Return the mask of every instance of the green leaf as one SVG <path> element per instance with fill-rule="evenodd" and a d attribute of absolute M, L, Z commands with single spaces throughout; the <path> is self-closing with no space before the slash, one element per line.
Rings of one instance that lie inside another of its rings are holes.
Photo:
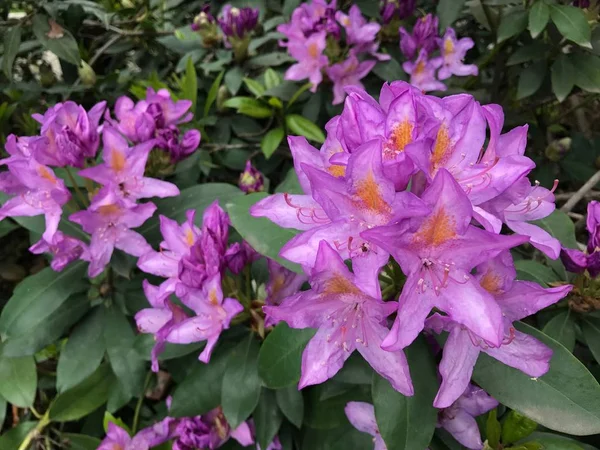
<path fill-rule="evenodd" d="M 67 30 L 55 23 L 55 27 L 60 27 L 60 31 L 51 31 L 50 18 L 43 14 L 37 14 L 33 17 L 32 24 L 32 30 L 36 37 L 44 47 L 56 54 L 60 58 L 68 62 L 77 66 L 80 64 L 81 60 L 77 43 L 72 34 Z"/>
<path fill-rule="evenodd" d="M 244 78 L 243 81 L 245 85 L 249 92 L 250 92 L 256 97 L 260 97 L 265 91 L 265 87 L 259 82 L 250 78 Z"/>
<path fill-rule="evenodd" d="M 509 58 L 506 64 L 509 66 L 520 64 L 526 62 L 532 61 L 536 61 L 546 58 L 546 53 L 549 48 L 547 44 L 539 41 L 534 41 L 533 43 L 524 46 L 515 51 Z"/>
<path fill-rule="evenodd" d="M 101 442 L 98 438 L 86 435 L 81 434 L 67 433 L 61 433 L 61 436 L 68 446 L 69 450 L 95 450 L 99 447 Z"/>
<path fill-rule="evenodd" d="M 600 57 L 588 54 L 574 54 L 570 55 L 570 59 L 575 69 L 575 84 L 586 91 L 596 93 L 600 93 Z"/>
<path fill-rule="evenodd" d="M 258 362 L 258 372 L 266 387 L 277 389 L 294 385 L 300 380 L 300 373 L 302 353 L 308 342 L 315 335 L 315 330 L 309 328 L 305 329 L 292 329 L 284 322 L 280 322 L 266 338 L 261 347 Z"/>
<path fill-rule="evenodd" d="M 373 68 L 372 72 L 380 78 L 385 81 L 392 80 L 406 80 L 407 78 L 406 74 L 399 63 L 395 58 L 391 58 L 390 60 L 386 61 L 379 61 Z"/>
<path fill-rule="evenodd" d="M 13 450 L 18 449 L 20 445 L 23 441 L 29 432 L 35 428 L 38 422 L 34 421 L 20 422 L 16 427 L 4 432 L 0 437 L 0 450 Z"/>
<path fill-rule="evenodd" d="M 13 405 L 24 408 L 32 406 L 34 402 L 35 398 L 37 383 L 37 375 L 35 361 L 32 355 L 16 358 L 0 357 L 0 395 Z"/>
<path fill-rule="evenodd" d="M 321 429 L 315 429 L 307 427 L 302 437 L 302 445 L 301 450 L 364 450 L 373 448 L 373 439 L 369 434 L 360 432 L 346 422 L 334 428 L 325 430 Z M 343 414 L 343 405 L 340 405 Z"/>
<path fill-rule="evenodd" d="M 415 394 L 411 397 L 407 397 L 394 390 L 389 382 L 378 375 L 374 374 L 372 389 L 372 393 L 376 419 L 379 430 L 389 450 L 413 450 L 427 447 L 434 433 L 437 421 L 437 411 L 432 405 L 439 386 L 437 379 L 436 367 L 425 340 L 421 337 L 406 349 L 407 357 L 411 371 Z"/>
<path fill-rule="evenodd" d="M 575 69 L 572 64 L 571 65 L 568 55 L 560 54 L 551 67 L 551 78 L 553 91 L 559 101 L 560 102 L 564 101 L 568 96 L 574 87 Z"/>
<path fill-rule="evenodd" d="M 116 383 L 117 381 L 108 364 L 103 364 L 89 377 L 76 386 L 58 395 L 50 407 L 50 419 L 54 421 L 63 422 L 77 420 L 89 414 L 107 401 L 110 387 Z"/>
<path fill-rule="evenodd" d="M 532 6 L 529 12 L 528 23 L 528 27 L 532 37 L 535 39 L 545 28 L 550 18 L 550 9 L 544 0 L 537 0 Z"/>
<path fill-rule="evenodd" d="M 348 423 L 344 409 L 349 401 L 364 401 L 371 402 L 371 397 L 368 386 L 348 385 L 330 380 L 326 383 L 305 389 L 305 414 L 303 419 L 303 423 L 310 428 L 325 429 L 333 429 Z"/>
<path fill-rule="evenodd" d="M 138 355 L 134 347 L 134 339 L 135 335 L 129 322 L 123 313 L 115 307 L 111 307 L 105 311 L 103 333 L 106 349 L 112 370 L 117 377 L 119 382 L 124 389 L 124 393 L 130 396 L 139 396 L 143 387 L 143 382 L 146 371 L 146 364 L 142 358 Z"/>
<path fill-rule="evenodd" d="M 257 444 L 262 448 L 267 448 L 277 433 L 281 425 L 283 418 L 281 413 L 278 407 L 274 391 L 264 388 L 261 392 L 258 404 L 252 415 L 254 421 Z"/>
<path fill-rule="evenodd" d="M 543 333 L 560 343 L 572 353 L 575 346 L 576 338 L 576 334 L 575 321 L 570 309 L 560 313 L 553 317 L 543 328 Z"/>
<path fill-rule="evenodd" d="M 302 136 L 319 143 L 324 143 L 325 137 L 321 129 L 315 124 L 302 116 L 296 114 L 292 114 L 285 117 L 286 126 L 291 133 Z"/>
<path fill-rule="evenodd" d="M 528 20 L 528 15 L 527 11 L 521 10 L 515 10 L 503 17 L 502 18 L 500 25 L 497 31 L 497 42 L 499 43 L 519 34 L 527 28 Z"/>
<path fill-rule="evenodd" d="M 547 68 L 546 61 L 542 60 L 543 61 L 538 61 L 525 68 L 520 74 L 517 89 L 517 101 L 532 95 L 538 91 L 544 80 Z"/>
<path fill-rule="evenodd" d="M 266 118 L 273 115 L 273 110 L 260 101 L 250 97 L 232 97 L 224 102 L 223 105 L 227 107 L 236 109 L 238 113 L 246 115 L 255 118 Z"/>
<path fill-rule="evenodd" d="M 89 309 L 90 304 L 86 294 L 77 294 L 70 297 L 44 321 L 43 326 L 36 327 L 25 334 L 6 340 L 1 346 L 1 354 L 8 357 L 13 357 L 33 355 L 47 346 L 53 343 L 61 337 L 63 333 L 79 320 Z"/>
<path fill-rule="evenodd" d="M 264 81 L 266 89 L 270 89 L 274 88 L 282 83 L 282 79 L 281 77 L 277 72 L 270 68 L 269 68 L 265 71 L 264 76 Z"/>
<path fill-rule="evenodd" d="M 300 96 L 309 89 L 312 85 L 311 83 L 307 83 L 303 85 L 298 89 L 297 89 L 288 102 L 287 107 L 288 108 L 297 101 Z"/>
<path fill-rule="evenodd" d="M 228 360 L 222 381 L 222 391 L 221 400 L 223 413 L 233 430 L 240 424 L 247 419 L 257 406 L 261 390 L 261 383 L 257 367 L 260 346 L 251 333 L 247 338 L 242 341 L 233 349 Z"/>
<path fill-rule="evenodd" d="M 303 195 L 304 191 L 300 185 L 297 175 L 293 167 L 288 170 L 288 171 L 285 177 L 281 183 L 276 187 L 275 192 L 277 193 L 281 193 L 296 194 Z"/>
<path fill-rule="evenodd" d="M 173 398 L 170 411 L 170 415 L 174 417 L 184 417 L 201 415 L 206 413 L 220 405 L 221 401 L 221 389 L 224 371 L 229 357 L 229 352 L 224 350 L 219 346 L 213 353 L 209 364 L 204 364 L 197 362 L 191 369 L 182 382 L 178 384 L 173 394 Z M 210 389 L 205 388 L 210 385 Z"/>
<path fill-rule="evenodd" d="M 236 66 L 229 69 L 226 73 L 224 79 L 225 84 L 232 95 L 236 95 L 240 88 L 244 77 L 244 72 L 242 68 L 238 66 Z"/>
<path fill-rule="evenodd" d="M 495 449 L 499 446 L 501 435 L 501 425 L 497 418 L 497 409 L 495 408 L 488 413 L 486 424 L 486 433 L 488 444 L 491 448 Z"/>
<path fill-rule="evenodd" d="M 444 30 L 453 24 L 459 17 L 463 8 L 464 8 L 465 0 L 439 0 L 437 7 L 437 15 L 439 18 L 439 25 L 441 30 Z"/>
<path fill-rule="evenodd" d="M 532 336 L 552 348 L 553 354 L 549 372 L 540 378 L 533 378 L 514 368 L 507 366 L 481 352 L 473 373 L 473 379 L 493 397 L 506 406 L 521 413 L 545 427 L 568 434 L 581 435 L 595 434 L 600 432 L 600 386 L 591 373 L 569 352 L 560 344 L 536 329 L 522 323 L 515 323 L 516 328 Z"/>
<path fill-rule="evenodd" d="M 279 407 L 287 419 L 298 428 L 300 429 L 302 426 L 304 411 L 304 402 L 302 392 L 298 390 L 297 385 L 292 385 L 287 387 L 275 390 L 275 392 L 277 403 Z M 259 356 L 259 365 L 260 363 L 260 354 Z"/>
<path fill-rule="evenodd" d="M 278 226 L 266 218 L 261 217 L 257 218 L 251 216 L 249 212 L 250 207 L 267 196 L 265 193 L 255 193 L 229 200 L 225 204 L 225 208 L 229 215 L 233 226 L 243 238 L 252 246 L 254 250 L 263 255 L 275 260 L 285 267 L 298 273 L 302 273 L 301 267 L 284 259 L 279 257 L 279 252 L 283 246 L 291 239 L 298 234 L 298 230 L 285 229 Z"/>
<path fill-rule="evenodd" d="M 581 323 L 583 335 L 585 341 L 597 362 L 600 362 L 600 319 L 591 317 L 586 317 Z"/>
<path fill-rule="evenodd" d="M 515 262 L 515 266 L 517 270 L 517 279 L 529 281 L 533 281 L 539 284 L 543 287 L 548 287 L 549 283 L 557 281 L 555 273 L 548 267 L 536 261 L 530 260 L 520 260 Z"/>
<path fill-rule="evenodd" d="M 221 71 L 214 81 L 209 90 L 205 104 L 204 109 L 204 117 L 207 117 L 211 107 L 217 98 L 218 91 L 225 72 Z"/>
<path fill-rule="evenodd" d="M 560 241 L 563 247 L 572 248 L 578 248 L 578 246 L 575 235 L 575 228 L 573 222 L 566 213 L 557 209 L 550 215 L 542 219 L 532 222 L 534 224 L 539 226 L 548 232 L 552 236 Z"/>
<path fill-rule="evenodd" d="M 12 80 L 12 67 L 21 42 L 21 27 L 19 23 L 6 31 L 4 37 L 3 70 L 6 76 L 10 80 Z"/>
<path fill-rule="evenodd" d="M 503 418 L 502 431 L 502 442 L 504 445 L 511 444 L 526 438 L 537 429 L 537 423 L 517 412 L 512 410 Z"/>
<path fill-rule="evenodd" d="M 172 198 L 156 200 L 157 213 L 142 227 L 138 230 L 151 244 L 157 245 L 162 239 L 160 229 L 158 216 L 163 215 L 180 223 L 186 220 L 186 211 L 191 209 L 196 211 L 195 224 L 200 226 L 202 222 L 202 212 L 213 202 L 217 199 L 222 207 L 228 201 L 243 194 L 237 187 L 230 184 L 220 183 L 208 183 L 206 184 L 196 185 L 182 190 L 179 196 Z"/>
<path fill-rule="evenodd" d="M 272 67 L 280 65 L 289 62 L 296 61 L 286 53 L 282 52 L 273 52 L 262 55 L 254 57 L 248 60 L 248 64 L 252 67 Z"/>
<path fill-rule="evenodd" d="M 12 296 L 2 311 L 0 318 L 0 335 L 5 339 L 21 336 L 33 330 L 39 326 L 43 326 L 44 321 L 66 301 L 72 294 L 82 291 L 87 286 L 86 273 L 87 264 L 81 261 L 72 264 L 59 273 L 48 267 L 22 281 L 15 289 Z"/>
<path fill-rule="evenodd" d="M 82 321 L 78 324 L 71 334 L 60 354 L 57 369 L 57 377 L 56 384 L 58 393 L 61 393 L 80 383 L 89 376 L 97 369 L 101 362 L 105 352 L 105 347 L 103 335 L 104 318 L 105 308 L 102 306 L 98 306 Z"/>
<path fill-rule="evenodd" d="M 261 149 L 263 153 L 267 159 L 273 154 L 282 141 L 285 134 L 283 128 L 279 127 L 269 131 L 263 138 L 261 142 Z"/>
<path fill-rule="evenodd" d="M 4 423 L 6 416 L 7 406 L 7 402 L 4 398 L 0 396 L 0 424 L 4 424 Z"/>
<path fill-rule="evenodd" d="M 590 43 L 591 35 L 591 30 L 583 10 L 577 7 L 563 5 L 549 4 L 551 18 L 561 34 L 566 38 L 584 47 L 592 48 Z"/>
<path fill-rule="evenodd" d="M 110 423 L 112 423 L 123 429 L 129 433 L 130 434 L 131 434 L 131 430 L 130 429 L 125 422 L 121 419 L 116 417 L 108 411 L 105 411 L 103 421 L 103 428 L 106 434 L 107 431 L 108 433 L 108 427 Z"/>
<path fill-rule="evenodd" d="M 180 86 L 181 90 L 179 97 L 181 99 L 186 99 L 192 101 L 191 111 L 195 113 L 196 109 L 198 90 L 198 86 L 196 70 L 194 64 L 193 59 L 189 56 L 186 65 L 186 70 L 185 75 Z"/>
<path fill-rule="evenodd" d="M 542 445 L 544 450 L 598 450 L 596 447 L 580 442 L 568 437 L 556 434 L 552 434 L 547 432 L 534 432 L 530 437 L 530 439 L 534 440 Z"/>

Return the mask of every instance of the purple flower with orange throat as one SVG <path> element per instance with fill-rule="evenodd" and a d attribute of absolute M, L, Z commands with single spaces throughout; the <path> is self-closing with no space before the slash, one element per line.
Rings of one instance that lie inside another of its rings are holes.
<path fill-rule="evenodd" d="M 326 71 L 330 79 L 334 84 L 333 89 L 334 97 L 333 104 L 339 104 L 343 102 L 346 96 L 345 86 L 355 86 L 359 88 L 364 88 L 360 80 L 366 76 L 373 68 L 376 64 L 375 60 L 359 62 L 355 55 L 350 55 L 345 61 L 329 66 Z"/>
<path fill-rule="evenodd" d="M 47 241 L 43 238 L 35 244 L 29 248 L 29 251 L 34 254 L 50 253 L 53 257 L 50 267 L 55 271 L 59 272 L 72 262 L 81 259 L 87 260 L 87 246 L 80 240 L 64 234 L 58 230 L 54 235 L 51 241 Z"/>
<path fill-rule="evenodd" d="M 438 40 L 442 56 L 435 59 L 436 63 L 440 68 L 438 75 L 439 79 L 443 80 L 449 78 L 453 75 L 460 76 L 467 76 L 471 75 L 475 76 L 479 73 L 476 65 L 464 65 L 463 61 L 468 50 L 474 46 L 473 40 L 469 38 L 464 38 L 457 40 L 455 31 L 451 28 L 448 28 L 444 36 Z"/>
<path fill-rule="evenodd" d="M 328 57 L 323 54 L 326 46 L 326 32 L 320 32 L 312 34 L 307 40 L 300 41 L 290 41 L 288 44 L 288 51 L 298 62 L 290 66 L 285 73 L 285 79 L 297 81 L 307 79 L 312 83 L 311 92 L 315 92 L 323 77 L 322 71 L 329 63 Z"/>
<path fill-rule="evenodd" d="M 406 73 L 410 75 L 410 83 L 417 88 L 425 92 L 432 91 L 444 91 L 447 89 L 444 83 L 438 80 L 436 72 L 442 63 L 439 58 L 429 59 L 427 52 L 422 48 L 415 62 L 407 62 L 403 63 L 403 68 Z"/>
<path fill-rule="evenodd" d="M 583 252 L 577 249 L 562 248 L 561 253 L 561 259 L 568 271 L 575 273 L 583 273 L 586 269 L 592 278 L 596 278 L 600 273 L 600 203 L 597 201 L 592 201 L 588 204 L 587 211 L 587 218 L 586 223 L 589 236 L 587 247 L 587 252 Z"/>

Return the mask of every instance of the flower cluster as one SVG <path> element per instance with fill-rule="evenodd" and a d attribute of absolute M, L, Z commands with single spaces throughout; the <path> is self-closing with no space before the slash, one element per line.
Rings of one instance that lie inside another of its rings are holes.
<path fill-rule="evenodd" d="M 210 4 L 206 4 L 198 15 L 194 19 L 191 25 L 192 30 L 197 31 L 202 38 L 204 45 L 209 47 L 215 45 L 219 40 L 219 35 L 221 34 L 225 46 L 233 50 L 236 60 L 242 60 L 246 56 L 250 39 L 254 30 L 258 23 L 259 9 L 248 7 L 237 8 L 227 4 L 224 6 L 219 17 L 215 18 L 210 11 Z"/>
<path fill-rule="evenodd" d="M 0 218 L 45 215 L 46 227 L 41 240 L 29 248 L 34 254 L 49 253 L 53 256 L 51 267 L 58 272 L 78 258 L 89 262 L 88 276 L 95 277 L 102 273 L 116 248 L 139 258 L 151 249 L 144 237 L 131 229 L 139 227 L 154 214 L 156 207 L 152 202 L 139 202 L 150 197 L 171 197 L 179 194 L 178 188 L 169 182 L 144 176 L 149 154 L 156 147 L 169 152 L 174 160 L 179 160 L 196 149 L 200 140 L 200 134 L 196 129 L 185 133 L 182 144 L 178 139 L 178 124 L 191 119 L 191 113 L 186 113 L 192 103 L 187 101 L 173 102 L 167 90 L 156 92 L 149 88 L 147 98 L 134 105 L 131 99 L 122 96 L 118 101 L 115 113 L 119 121 L 113 121 L 107 109 L 104 124 L 99 124 L 106 108 L 105 102 L 99 103 L 88 112 L 82 107 L 72 102 L 59 103 L 42 115 L 37 114 L 33 116 L 41 125 L 40 136 L 30 137 L 8 136 L 6 147 L 9 157 L 0 161 L 8 170 L 0 174 L 0 191 L 13 196 L 0 207 Z M 75 211 L 67 219 L 77 224 L 89 235 L 89 244 L 58 230 L 64 207 Z M 102 162 L 98 164 L 96 155 L 100 146 L 102 140 Z M 79 169 L 79 180 L 73 175 L 72 168 Z M 67 176 L 69 186 L 59 175 Z M 75 191 L 76 195 L 73 199 L 69 187 Z M 55 172 L 53 167 L 61 168 L 62 172 Z"/>
<path fill-rule="evenodd" d="M 516 330 L 512 323 L 564 298 L 572 287 L 568 285 L 545 289 L 533 283 L 515 280 L 516 273 L 509 249 L 528 242 L 555 260 L 560 254 L 560 243 L 543 230 L 528 222 L 548 216 L 555 208 L 552 192 L 528 181 L 527 176 L 535 164 L 524 155 L 527 138 L 526 125 L 502 134 L 503 112 L 498 105 L 480 105 L 471 95 L 461 94 L 440 99 L 423 93 L 404 81 L 383 85 L 378 102 L 361 89 L 349 88 L 343 112 L 327 124 L 327 139 L 319 151 L 301 137 L 288 138 L 303 195 L 274 194 L 253 205 L 251 215 L 268 218 L 280 226 L 302 231 L 283 247 L 279 256 L 301 265 L 307 274 L 311 289 L 293 294 L 275 304 L 263 307 L 269 321 L 286 321 L 290 327 L 319 329 L 303 352 L 300 387 L 321 383 L 337 374 L 354 349 L 399 392 L 412 396 L 413 388 L 404 349 L 425 329 L 430 333 L 449 332 L 439 369 L 442 383 L 434 404 L 438 409 L 450 408 L 469 386 L 473 365 L 481 351 L 536 378 L 547 372 L 552 351 L 539 341 Z M 379 276 L 392 280 L 399 277 L 388 262 L 391 255 L 405 274 L 398 280 L 403 286 L 397 303 L 382 295 Z M 503 224 L 516 233 L 512 235 L 500 235 Z M 387 319 L 395 312 L 396 316 L 390 331 Z M 351 260 L 351 272 L 344 261 Z"/>
<path fill-rule="evenodd" d="M 357 5 L 353 5 L 347 14 L 337 10 L 335 0 L 328 4 L 326 0 L 314 0 L 309 3 L 304 3 L 294 10 L 289 23 L 279 25 L 277 30 L 287 38 L 287 42 L 280 42 L 281 46 L 287 47 L 288 52 L 297 62 L 286 71 L 285 78 L 289 80 L 299 80 L 308 79 L 312 85 L 311 91 L 315 92 L 318 86 L 323 80 L 324 72 L 333 83 L 334 104 L 341 103 L 345 97 L 344 86 L 362 86 L 360 81 L 372 70 L 378 60 L 389 60 L 389 55 L 377 53 L 379 46 L 377 35 L 381 27 L 376 23 L 366 21 Z"/>
<path fill-rule="evenodd" d="M 475 417 L 484 414 L 497 406 L 498 402 L 481 389 L 470 384 L 462 394 L 450 407 L 442 409 L 439 413 L 437 426 L 446 430 L 461 444 L 468 449 L 479 450 L 483 448 L 479 430 Z M 345 408 L 346 415 L 351 424 L 358 430 L 373 436 L 374 450 L 387 450 L 378 428 L 373 405 L 363 402 L 349 402 Z"/>
<path fill-rule="evenodd" d="M 109 422 L 106 436 L 97 450 L 112 450 L 116 448 L 126 450 L 146 450 L 171 441 L 173 450 L 189 450 L 202 449 L 213 450 L 219 448 L 232 438 L 244 446 L 248 446 L 254 443 L 252 422 L 244 422 L 235 429 L 231 429 L 220 408 L 217 408 L 201 416 L 178 418 L 168 417 L 148 427 L 141 430 L 132 437 L 127 431 L 113 423 Z M 266 450 L 281 450 L 281 445 L 276 436 Z"/>
<path fill-rule="evenodd" d="M 413 15 L 416 5 L 416 0 L 383 0 L 381 3 L 380 13 L 384 26 L 398 20 L 403 20 Z"/>
<path fill-rule="evenodd" d="M 452 75 L 461 76 L 478 75 L 478 69 L 476 65 L 464 65 L 463 61 L 468 50 L 474 46 L 473 40 L 469 38 L 457 39 L 455 30 L 449 27 L 442 37 L 438 37 L 438 18 L 429 14 L 417 20 L 410 34 L 404 27 L 399 27 L 400 39 L 400 47 L 403 54 L 409 60 L 403 64 L 404 70 L 411 75 L 410 82 L 416 87 L 425 91 L 443 91 L 447 88 L 440 80 L 449 79 Z M 441 56 L 431 57 L 434 52 L 439 49 Z"/>
<path fill-rule="evenodd" d="M 205 341 L 206 345 L 198 359 L 207 363 L 222 331 L 228 328 L 233 317 L 242 311 L 243 307 L 236 299 L 223 297 L 222 282 L 225 268 L 237 275 L 250 262 L 255 259 L 255 252 L 245 243 L 235 243 L 228 247 L 230 219 L 215 201 L 204 213 L 201 229 L 194 225 L 195 210 L 187 211 L 187 220 L 181 225 L 166 217 L 160 215 L 160 227 L 163 237 L 159 251 L 149 250 L 138 260 L 138 267 L 144 272 L 167 278 L 158 288 L 144 280 L 144 291 L 151 306 L 138 312 L 135 317 L 138 328 L 142 333 L 152 333 L 155 337 L 155 344 L 152 353 L 152 371 L 158 371 L 158 357 L 167 342 L 182 344 Z M 175 293 L 183 305 L 177 304 L 168 297 Z M 192 316 L 188 315 L 187 310 L 194 312 Z"/>
<path fill-rule="evenodd" d="M 587 248 L 587 254 L 577 249 L 562 248 L 561 252 L 561 259 L 565 266 L 570 272 L 577 273 L 582 273 L 587 270 L 591 278 L 596 278 L 600 273 L 600 203 L 596 201 L 592 201 L 588 204 L 587 213 L 587 229 L 589 233 L 589 238 Z"/>

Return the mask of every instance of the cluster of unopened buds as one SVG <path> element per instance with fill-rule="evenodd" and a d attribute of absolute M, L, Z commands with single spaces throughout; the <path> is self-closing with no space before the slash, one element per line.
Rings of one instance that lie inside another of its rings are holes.
<path fill-rule="evenodd" d="M 570 284 L 546 289 L 533 282 L 517 281 L 510 249 L 528 243 L 554 259 L 559 258 L 561 244 L 544 230 L 529 222 L 549 216 L 555 208 L 553 192 L 536 183 L 531 185 L 527 177 L 535 165 L 524 153 L 527 141 L 527 126 L 518 127 L 502 135 L 503 113 L 499 105 L 481 105 L 466 93 L 437 99 L 402 81 L 383 85 L 378 101 L 359 88 L 348 88 L 343 113 L 327 123 L 327 139 L 319 151 L 301 137 L 288 138 L 303 195 L 280 193 L 265 198 L 251 208 L 253 216 L 268 218 L 280 226 L 301 231 L 281 249 L 280 256 L 303 266 L 311 287 L 263 308 L 270 323 L 285 321 L 291 328 L 314 328 L 318 330 L 303 352 L 300 388 L 324 382 L 336 374 L 355 350 L 398 391 L 409 396 L 414 394 L 408 363 L 403 351 L 424 330 L 430 334 L 449 332 L 439 366 L 441 385 L 433 405 L 441 410 L 465 408 L 460 424 L 442 420 L 456 414 L 441 415 L 442 425 L 456 431 L 471 426 L 470 433 L 456 439 L 469 448 L 482 448 L 473 417 L 495 406 L 471 410 L 463 396 L 469 394 L 472 371 L 480 351 L 535 378 L 547 373 L 553 350 L 534 338 L 515 329 L 513 323 L 559 301 L 571 291 Z M 404 272 L 403 285 L 398 301 L 382 296 L 379 279 L 394 279 L 390 255 Z M 504 225 L 515 233 L 510 235 L 499 234 Z M 390 330 L 387 319 L 395 312 L 396 317 Z M 351 260 L 352 272 L 344 261 Z"/>
<path fill-rule="evenodd" d="M 311 91 L 315 92 L 318 86 L 323 80 L 324 72 L 333 83 L 334 104 L 341 103 L 345 97 L 344 86 L 362 86 L 360 80 L 370 72 L 378 61 L 390 60 L 390 56 L 378 52 L 379 44 L 376 38 L 382 26 L 374 22 L 367 22 L 357 5 L 353 5 L 347 14 L 336 9 L 336 0 L 329 2 L 323 0 L 313 0 L 308 3 L 303 3 L 293 11 L 290 23 L 278 25 L 277 30 L 286 36 L 287 41 L 279 42 L 281 46 L 287 47 L 288 52 L 297 62 L 286 71 L 285 78 L 289 80 L 299 80 L 308 79 L 312 85 Z"/>

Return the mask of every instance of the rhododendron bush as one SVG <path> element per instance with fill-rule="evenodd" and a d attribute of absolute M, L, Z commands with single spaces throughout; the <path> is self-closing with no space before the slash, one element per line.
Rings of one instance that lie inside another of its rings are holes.
<path fill-rule="evenodd" d="M 396 450 L 592 450 L 600 446 L 600 52 L 597 1 L 388 0 L 376 1 L 93 1 L 15 1 L 0 6 L 3 40 L 0 103 L 0 449 L 202 450 L 247 448 L 275 450 L 383 449 Z"/>

